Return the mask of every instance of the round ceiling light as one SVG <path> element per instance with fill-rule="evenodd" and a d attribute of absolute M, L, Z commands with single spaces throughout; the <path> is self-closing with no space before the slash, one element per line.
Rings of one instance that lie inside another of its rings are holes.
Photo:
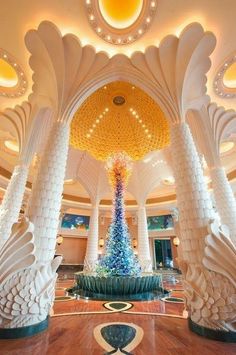
<path fill-rule="evenodd" d="M 232 150 L 234 146 L 234 142 L 230 141 L 225 141 L 227 142 L 222 142 L 220 145 L 220 154 L 223 154 L 228 152 Z"/>
<path fill-rule="evenodd" d="M 143 0 L 85 0 L 86 11 L 90 25 L 99 37 L 100 37 L 105 41 L 111 44 L 120 45 L 128 44 L 133 42 L 140 38 L 146 31 L 152 22 L 157 6 L 157 1 Z"/>
<path fill-rule="evenodd" d="M 118 106 L 120 106 L 124 104 L 125 102 L 125 98 L 123 96 L 119 95 L 117 97 L 116 95 L 113 99 L 113 103 Z"/>
<path fill-rule="evenodd" d="M 10 140 L 6 140 L 4 143 L 6 147 L 7 148 L 12 151 L 16 153 L 19 153 L 19 146 L 16 141 Z"/>
<path fill-rule="evenodd" d="M 174 177 L 170 176 L 171 177 L 168 177 L 162 180 L 163 184 L 169 186 L 173 186 L 175 184 L 175 180 Z"/>
<path fill-rule="evenodd" d="M 214 82 L 214 90 L 216 94 L 220 97 L 225 99 L 229 99 L 236 98 L 236 57 L 235 53 L 229 57 L 223 64 L 218 71 L 215 77 Z"/>

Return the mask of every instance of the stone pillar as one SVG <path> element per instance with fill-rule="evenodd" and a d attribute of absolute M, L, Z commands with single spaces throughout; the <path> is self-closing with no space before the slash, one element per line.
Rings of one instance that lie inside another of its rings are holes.
<path fill-rule="evenodd" d="M 55 252 L 56 242 L 56 238 L 58 227 L 64 180 L 67 159 L 69 140 L 69 125 L 61 122 L 56 122 L 53 127 L 51 132 L 43 155 L 40 161 L 37 177 L 32 190 L 32 194 L 29 209 L 29 216 L 30 220 L 34 225 L 34 233 L 36 248 L 36 254 L 38 262 L 47 262 L 52 260 Z"/>
<path fill-rule="evenodd" d="M 0 249 L 9 237 L 11 233 L 11 229 L 13 224 L 17 222 L 22 202 L 25 190 L 26 183 L 28 174 L 28 165 L 22 163 L 22 164 L 15 167 L 10 180 L 3 199 L 0 209 Z"/>
<path fill-rule="evenodd" d="M 224 168 L 220 167 L 213 167 L 210 171 L 212 181 L 212 185 L 214 193 L 214 196 L 218 213 L 220 214 L 221 223 L 226 225 L 229 227 L 231 239 L 236 247 L 236 201 L 233 192 L 226 175 Z"/>
<path fill-rule="evenodd" d="M 152 264 L 150 251 L 149 242 L 148 230 L 147 221 L 146 209 L 144 205 L 140 205 L 138 208 L 138 255 L 139 259 L 142 269 L 142 271 L 147 272 L 151 272 L 152 270 Z"/>
<path fill-rule="evenodd" d="M 95 268 L 97 263 L 98 255 L 98 248 L 99 228 L 99 204 L 97 203 L 92 206 L 92 210 L 90 218 L 88 237 L 87 242 L 86 253 L 84 263 L 84 270 L 89 271 L 94 271 Z"/>
<path fill-rule="evenodd" d="M 185 122 L 171 127 L 171 144 L 173 168 L 176 182 L 177 203 L 179 211 L 180 236 L 181 250 L 181 259 L 179 262 L 183 276 L 183 282 L 186 298 L 186 305 L 190 317 L 189 321 L 190 329 L 201 335 L 208 336 L 214 339 L 229 341 L 236 341 L 235 323 L 236 305 L 235 307 L 236 281 L 236 249 L 230 240 L 229 235 L 226 228 L 219 227 L 216 222 L 212 222 L 214 219 L 214 212 L 203 174 L 202 168 L 200 162 L 193 139 L 188 126 Z"/>

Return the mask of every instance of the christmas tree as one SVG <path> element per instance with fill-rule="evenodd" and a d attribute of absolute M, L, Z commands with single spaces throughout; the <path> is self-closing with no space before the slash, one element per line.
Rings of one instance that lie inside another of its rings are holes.
<path fill-rule="evenodd" d="M 127 184 L 132 168 L 132 164 L 131 160 L 126 153 L 120 152 L 109 157 L 106 166 L 108 173 L 109 181 L 113 189 L 113 196 L 112 222 L 109 228 L 109 235 L 106 244 L 106 249 L 105 254 L 100 261 L 97 270 L 98 275 L 111 276 L 137 276 L 142 272 L 137 258 L 134 254 L 131 244 L 131 240 L 125 218 L 125 214 L 124 195 Z"/>

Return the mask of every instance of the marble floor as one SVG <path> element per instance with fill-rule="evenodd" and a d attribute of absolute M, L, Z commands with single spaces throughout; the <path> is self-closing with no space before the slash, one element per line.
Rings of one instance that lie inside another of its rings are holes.
<path fill-rule="evenodd" d="M 68 299 L 62 300 L 65 295 L 65 289 L 73 284 L 73 279 L 61 279 L 57 282 L 56 293 L 57 299 L 55 303 L 48 331 L 29 338 L 14 340 L 0 340 L 0 355 L 39 355 L 50 354 L 65 355 L 69 354 L 80 355 L 120 354 L 151 355 L 179 354 L 224 355 L 236 354 L 236 344 L 227 344 L 202 338 L 188 330 L 187 320 L 183 317 L 184 305 L 180 303 L 165 302 L 161 300 L 142 302 L 111 302 L 107 305 L 105 301 L 97 301 Z M 171 290 L 171 297 L 183 298 L 183 294 L 180 275 L 168 275 L 164 275 L 164 287 Z"/>

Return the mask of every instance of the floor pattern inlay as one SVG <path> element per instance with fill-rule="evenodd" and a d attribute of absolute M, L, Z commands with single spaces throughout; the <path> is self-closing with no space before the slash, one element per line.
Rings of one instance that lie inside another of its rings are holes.
<path fill-rule="evenodd" d="M 124 354 L 131 355 L 130 351 L 134 349 L 139 345 L 142 340 L 144 334 L 143 329 L 135 324 L 131 323 L 115 322 L 110 323 L 106 323 L 100 324 L 94 328 L 94 336 L 97 342 L 106 352 L 105 354 Z"/>

